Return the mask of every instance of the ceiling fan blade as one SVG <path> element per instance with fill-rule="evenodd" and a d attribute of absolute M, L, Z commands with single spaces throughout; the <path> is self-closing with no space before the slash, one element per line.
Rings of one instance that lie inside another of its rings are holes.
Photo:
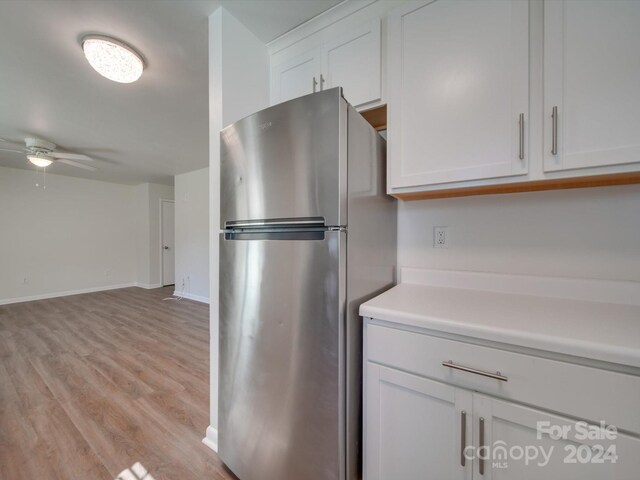
<path fill-rule="evenodd" d="M 21 154 L 27 153 L 27 151 L 23 149 L 24 150 L 20 150 L 5 148 L 0 148 L 0 151 L 4 151 L 18 153 L 23 153 Z"/>
<path fill-rule="evenodd" d="M 60 159 L 81 160 L 86 161 L 93 161 L 93 159 L 87 155 L 68 152 L 61 152 L 55 151 L 50 154 L 53 158 Z"/>
<path fill-rule="evenodd" d="M 57 159 L 56 162 L 80 168 L 91 171 L 95 171 L 98 169 L 95 167 L 76 162 L 71 160 L 65 159 Z"/>

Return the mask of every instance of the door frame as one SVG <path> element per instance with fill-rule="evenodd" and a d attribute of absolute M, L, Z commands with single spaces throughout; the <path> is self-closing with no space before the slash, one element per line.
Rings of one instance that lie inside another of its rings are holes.
<path fill-rule="evenodd" d="M 170 203 L 174 205 L 174 245 L 175 243 L 175 200 L 171 199 L 167 199 L 159 198 L 159 234 L 160 244 L 159 253 L 160 275 L 160 283 L 161 287 L 164 287 L 164 271 L 163 248 L 164 244 L 163 227 L 163 212 L 165 203 Z M 174 246 L 174 259 L 175 257 L 175 244 Z M 174 280 L 174 287 L 175 285 L 175 278 Z"/>

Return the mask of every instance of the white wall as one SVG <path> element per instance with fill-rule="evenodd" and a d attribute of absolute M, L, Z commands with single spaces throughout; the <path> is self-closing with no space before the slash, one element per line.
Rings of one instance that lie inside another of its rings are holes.
<path fill-rule="evenodd" d="M 140 285 L 151 286 L 150 277 L 150 247 L 149 243 L 150 231 L 149 204 L 149 183 L 134 186 L 134 209 L 136 217 L 135 232 L 136 230 L 136 253 L 137 281 Z"/>
<path fill-rule="evenodd" d="M 45 190 L 35 187 L 36 180 L 41 183 L 42 179 L 33 171 L 0 167 L 0 303 L 48 297 L 71 292 L 97 290 L 110 287 L 131 286 L 136 282 L 136 248 L 135 229 L 137 220 L 133 206 L 135 199 L 132 186 L 47 174 Z"/>
<path fill-rule="evenodd" d="M 0 304 L 136 285 L 147 288 L 160 286 L 160 263 L 161 259 L 159 198 L 173 199 L 173 187 L 154 184 L 133 186 L 64 176 L 46 173 L 46 190 L 35 186 L 36 182 L 42 183 L 42 174 L 37 175 L 36 171 L 0 167 Z"/>
<path fill-rule="evenodd" d="M 218 368 L 218 257 L 220 225 L 219 210 L 219 184 L 220 149 L 219 132 L 223 127 L 247 115 L 266 107 L 269 100 L 269 62 L 266 46 L 252 33 L 223 8 L 219 8 L 209 18 L 209 70 L 210 152 L 210 303 L 210 333 L 211 337 L 210 360 L 210 383 L 211 387 L 210 426 L 207 430 L 206 443 L 213 448 L 217 448 Z"/>
<path fill-rule="evenodd" d="M 399 202 L 398 261 L 400 266 L 589 278 L 640 281 L 640 185 L 458 198 L 409 202 Z M 433 247 L 433 226 L 448 226 L 448 249 L 438 249 Z"/>
<path fill-rule="evenodd" d="M 175 294 L 191 299 L 205 302 L 209 302 L 209 171 L 209 167 L 199 170 L 175 176 L 175 279 L 176 283 Z"/>

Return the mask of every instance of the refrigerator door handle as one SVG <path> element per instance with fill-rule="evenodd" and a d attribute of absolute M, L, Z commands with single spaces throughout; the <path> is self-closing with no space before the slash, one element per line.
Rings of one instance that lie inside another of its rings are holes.
<path fill-rule="evenodd" d="M 325 229 L 271 229 L 257 230 L 249 231 L 225 231 L 222 238 L 226 241 L 234 241 L 238 240 L 251 241 L 278 240 L 325 240 L 326 234 L 330 232 Z"/>
<path fill-rule="evenodd" d="M 325 219 L 322 217 L 306 217 L 304 218 L 286 218 L 272 219 L 250 220 L 226 221 L 225 224 L 225 229 L 246 228 L 284 227 L 290 227 L 294 228 L 305 227 L 325 227 Z"/>

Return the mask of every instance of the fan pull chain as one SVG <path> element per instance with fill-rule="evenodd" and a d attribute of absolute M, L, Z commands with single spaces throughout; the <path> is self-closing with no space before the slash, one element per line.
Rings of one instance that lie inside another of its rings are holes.
<path fill-rule="evenodd" d="M 42 167 L 43 179 L 43 190 L 46 190 L 46 167 Z M 36 185 L 35 183 L 36 188 L 38 188 L 41 186 L 39 185 L 41 184 L 37 183 L 39 172 L 40 171 L 36 170 Z"/>

